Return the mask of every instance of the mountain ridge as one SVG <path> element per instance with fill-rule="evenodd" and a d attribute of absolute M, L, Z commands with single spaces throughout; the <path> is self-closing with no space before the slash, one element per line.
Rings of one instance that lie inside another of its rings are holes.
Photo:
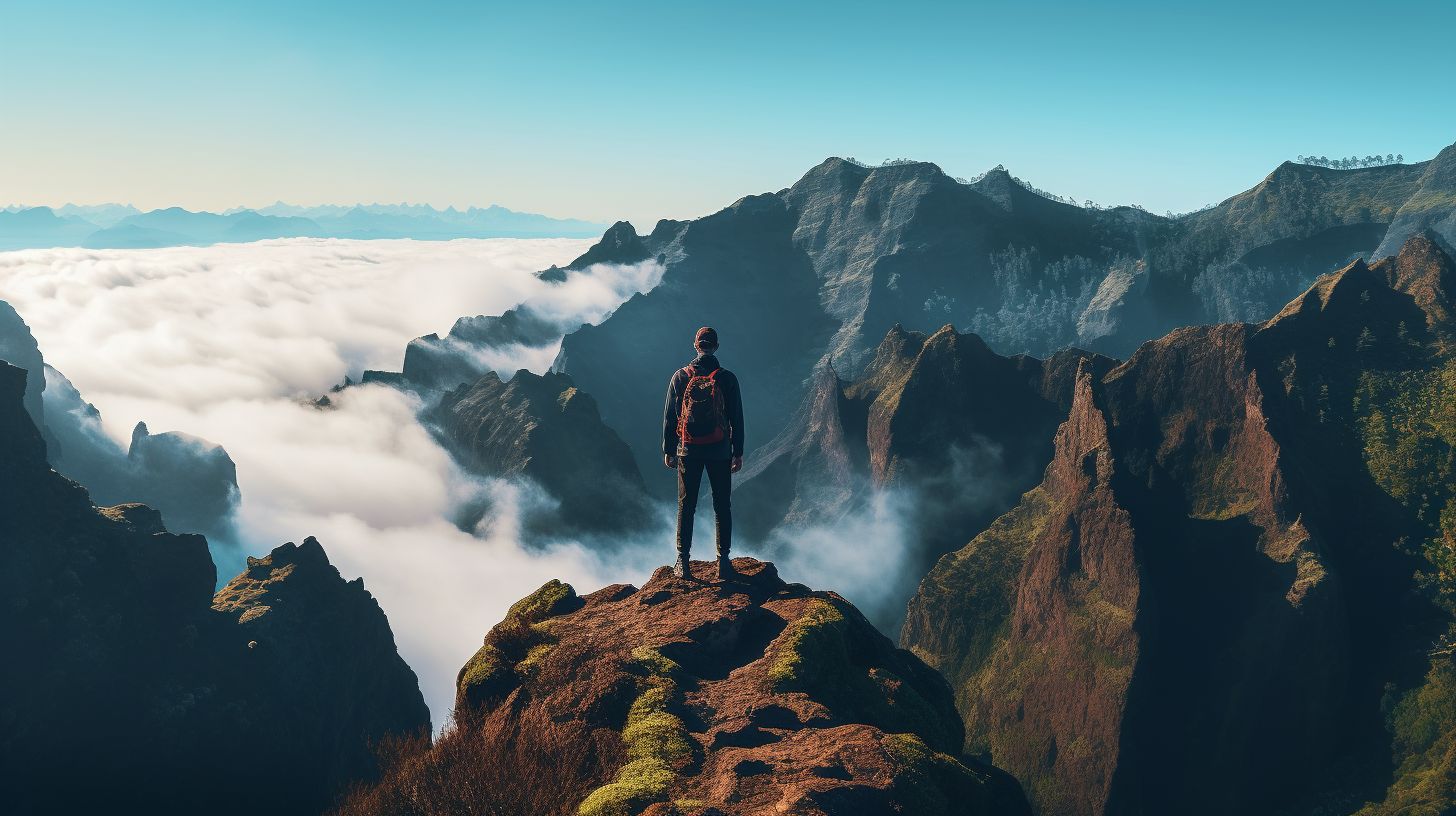
<path fill-rule="evenodd" d="M 411 238 L 419 240 L 449 240 L 460 238 L 527 237 L 592 237 L 605 228 L 603 224 L 511 210 L 500 206 L 438 209 L 428 205 L 331 205 L 301 207 L 279 203 L 260 208 L 231 208 L 223 212 L 194 211 L 174 206 L 142 212 L 128 205 L 66 205 L 58 210 L 47 206 L 0 208 L 0 250 L 64 247 L 105 248 L 155 248 L 175 246 L 200 246 L 293 237 L 340 238 Z"/>

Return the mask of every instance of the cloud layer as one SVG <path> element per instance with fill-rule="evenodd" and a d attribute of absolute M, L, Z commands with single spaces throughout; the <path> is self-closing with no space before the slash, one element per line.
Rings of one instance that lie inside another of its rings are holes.
<path fill-rule="evenodd" d="M 524 300 L 540 313 L 580 322 L 596 322 L 632 294 L 653 285 L 661 271 L 645 266 L 599 266 L 552 288 L 531 273 L 578 256 L 590 242 L 569 239 L 426 242 L 297 239 L 199 248 L 97 251 L 70 249 L 0 253 L 0 299 L 9 301 L 31 326 L 46 357 L 102 412 L 107 434 L 124 441 L 139 419 L 157 431 L 182 430 L 222 444 L 236 461 L 242 496 L 239 546 L 214 549 L 224 578 L 240 570 L 243 554 L 261 554 L 284 541 L 316 535 L 346 578 L 361 576 L 389 615 L 402 653 L 418 673 L 437 726 L 448 712 L 455 673 L 511 603 L 553 576 L 590 588 L 612 580 L 640 579 L 651 558 L 618 556 L 607 565 L 571 542 L 530 554 L 518 546 L 512 511 L 533 498 L 516 486 L 478 481 L 463 473 L 415 420 L 416 407 L 407 396 L 381 387 L 354 388 L 336 397 L 334 410 L 316 410 L 305 399 L 366 368 L 399 369 L 405 344 L 416 335 L 445 330 L 461 315 L 498 313 Z M 451 510 L 489 491 L 498 514 L 476 537 L 450 525 Z M 546 353 L 491 360 L 501 369 L 542 369 L 551 361 Z"/>

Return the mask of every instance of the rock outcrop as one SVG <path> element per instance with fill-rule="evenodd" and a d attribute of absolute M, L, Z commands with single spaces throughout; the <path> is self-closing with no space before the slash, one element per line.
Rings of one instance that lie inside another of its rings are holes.
<path fill-rule="evenodd" d="M 367 779 L 375 772 L 375 751 L 379 741 L 392 735 L 413 735 L 429 728 L 429 717 L 414 673 L 399 656 L 388 621 L 376 600 L 364 589 L 362 579 L 343 580 L 316 539 L 309 537 L 300 545 L 285 543 L 263 558 L 248 558 L 248 568 L 216 593 L 211 608 L 230 627 L 231 683 L 253 692 L 234 704 L 231 716 L 255 726 L 231 733 L 229 749 L 241 757 L 271 757 L 270 787 L 314 794 L 290 803 L 301 811 L 319 812 L 352 783 Z"/>
<path fill-rule="evenodd" d="M 0 300 L 0 359 L 29 372 L 41 372 L 45 365 L 43 356 L 29 328 L 18 313 L 6 302 Z M 45 424 L 43 397 L 46 381 L 42 376 L 28 378 L 23 403 L 33 422 L 44 434 Z"/>
<path fill-rule="evenodd" d="M 651 511 L 642 478 L 624 441 L 601 421 L 593 398 L 576 388 L 569 376 L 549 373 L 543 376 L 522 369 L 505 382 L 494 371 L 443 395 L 429 417 L 437 425 L 448 446 L 467 467 L 481 475 L 508 479 L 525 478 L 541 486 L 559 504 L 525 519 L 527 527 L 540 532 L 600 533 L 639 530 L 649 524 Z"/>
<path fill-rule="evenodd" d="M 0 674 L 0 789 L 8 813 L 177 811 L 318 813 L 348 784 L 375 772 L 369 745 L 388 734 L 428 729 L 429 718 L 413 674 L 398 656 L 384 615 L 359 582 L 345 583 L 313 541 L 298 549 L 288 545 L 257 561 L 214 600 L 215 570 L 203 536 L 169 534 L 156 511 L 137 503 L 97 509 L 83 488 L 51 470 L 39 432 L 22 404 L 27 372 L 0 362 L 0 598 L 0 646 L 10 669 Z"/>
<path fill-rule="evenodd" d="M 577 774 L 561 773 L 553 781 L 563 795 L 581 799 L 543 805 L 543 812 L 598 814 L 847 814 L 851 813 L 1016 814 L 1028 812 L 1015 782 L 995 769 L 958 757 L 962 733 L 944 680 L 907 652 L 897 649 L 841 597 L 779 580 L 772 564 L 735 558 L 741 578 L 729 583 L 711 582 L 709 563 L 694 562 L 692 578 L 676 579 L 663 567 L 641 589 L 618 584 L 584 596 L 555 580 L 515 605 L 460 674 L 456 726 L 435 749 L 414 758 L 380 785 L 389 792 L 362 797 L 348 813 L 378 812 L 379 802 L 390 801 L 395 812 L 446 813 L 449 807 L 480 810 L 488 800 L 466 789 L 426 803 L 416 798 L 464 757 L 452 746 L 483 730 L 503 741 L 530 746 L 548 739 L 547 722 L 570 732 L 569 742 L 604 745 L 595 755 L 615 758 L 589 770 L 590 784 L 581 786 Z"/>
<path fill-rule="evenodd" d="M 1362 802 L 1408 794 L 1412 779 L 1449 772 L 1448 743 L 1439 739 L 1447 657 L 1427 662 L 1422 653 L 1452 620 L 1442 540 L 1456 531 L 1449 474 L 1456 424 L 1441 405 L 1449 372 L 1453 266 L 1431 235 L 1409 241 L 1398 256 L 1369 265 L 1359 261 L 1325 277 L 1264 324 L 1184 328 L 1142 347 L 1128 362 L 1103 375 L 1084 364 L 1043 481 L 965 547 L 941 559 L 911 604 L 902 642 L 949 678 L 967 726 L 967 749 L 1016 774 L 1039 814 L 1351 812 Z M 1402 802 L 1449 808 L 1449 792 L 1428 786 Z M 1421 717 L 1432 736 L 1413 735 L 1409 719 Z M 1405 721 L 1389 716 L 1395 700 L 1406 705 Z"/>

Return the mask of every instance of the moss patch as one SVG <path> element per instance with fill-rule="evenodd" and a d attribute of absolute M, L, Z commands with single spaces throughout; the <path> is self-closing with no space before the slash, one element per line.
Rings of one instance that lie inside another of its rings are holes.
<path fill-rule="evenodd" d="M 942 746 L 960 745 L 960 727 L 948 698 L 937 705 L 921 693 L 927 682 L 940 682 L 931 670 L 909 660 L 897 660 L 895 650 L 856 612 L 840 608 L 837 601 L 817 597 L 781 636 L 768 675 L 776 692 L 802 691 L 824 702 L 837 717 L 846 721 L 863 722 L 889 732 L 914 732 Z"/>
<path fill-rule="evenodd" d="M 629 760 L 620 770 L 615 780 L 593 791 L 579 806 L 579 816 L 632 816 L 652 804 L 666 801 L 669 789 L 676 777 L 676 770 L 691 760 L 692 746 L 683 721 L 669 710 L 677 698 L 677 685 L 666 675 L 677 670 L 677 665 L 650 648 L 640 647 L 632 652 L 634 662 L 650 671 L 641 692 L 631 706 L 622 734 Z"/>
<path fill-rule="evenodd" d="M 668 676 L 680 670 L 680 666 L 675 662 L 664 656 L 656 649 L 644 646 L 639 646 L 630 653 L 636 663 L 650 674 Z"/>
<path fill-rule="evenodd" d="M 882 744 L 901 767 L 895 783 L 895 788 L 903 802 L 906 812 L 931 816 L 965 812 L 967 802 L 985 798 L 983 788 L 988 780 L 985 776 L 972 770 L 950 755 L 932 750 L 923 740 L 912 734 L 890 734 Z"/>
<path fill-rule="evenodd" d="M 528 623 L 538 623 L 552 617 L 569 612 L 580 606 L 580 600 L 572 586 L 553 578 L 530 595 L 513 604 L 507 614 L 507 619 L 516 618 Z"/>
<path fill-rule="evenodd" d="M 847 624 L 844 616 L 830 601 L 815 598 L 810 604 L 806 612 L 793 622 L 782 636 L 781 645 L 768 677 L 781 689 L 796 686 L 815 685 L 811 672 L 838 669 L 847 661 L 844 640 Z"/>

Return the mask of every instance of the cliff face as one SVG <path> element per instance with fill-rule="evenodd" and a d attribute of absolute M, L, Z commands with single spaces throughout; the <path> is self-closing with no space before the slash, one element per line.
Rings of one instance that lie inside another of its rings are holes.
<path fill-rule="evenodd" d="M 1026 813 L 1026 806 L 1014 781 L 994 769 L 958 759 L 961 730 L 944 680 L 907 652 L 896 649 L 841 597 L 782 582 L 771 564 L 736 558 L 741 579 L 728 585 L 708 582 L 709 563 L 697 562 L 691 579 L 675 579 L 664 567 L 642 589 L 618 584 L 579 598 L 571 586 L 552 581 L 515 605 L 460 674 L 456 729 L 345 812 L 410 812 L 485 811 L 489 793 L 447 789 L 445 798 L 423 798 L 461 757 L 454 746 L 480 732 L 522 747 L 556 745 L 561 757 L 575 757 L 570 744 L 597 744 L 603 763 L 577 768 L 564 760 L 553 784 L 567 801 L 544 803 L 540 811 L 595 814 L 848 813 Z"/>
<path fill-rule="evenodd" d="M 542 376 L 521 369 L 506 383 L 493 372 L 443 395 L 430 417 L 439 427 L 448 445 L 468 467 L 483 475 L 503 478 L 526 477 L 546 489 L 561 505 L 527 522 L 533 526 L 559 527 L 566 531 L 606 532 L 642 529 L 649 522 L 650 510 L 642 478 L 625 443 L 601 421 L 594 399 L 574 386 L 569 376 L 549 373 Z"/>
<path fill-rule="evenodd" d="M 973 334 L 961 334 L 948 324 L 930 335 L 892 327 L 861 377 L 845 382 L 830 366 L 821 367 L 798 414 L 782 434 L 755 456 L 734 495 L 744 521 L 739 526 L 748 537 L 766 540 L 770 551 L 797 546 L 795 532 L 813 524 L 829 526 L 864 509 L 876 495 L 892 495 L 900 505 L 909 558 L 899 581 L 904 584 L 894 608 L 877 612 L 876 622 L 889 632 L 898 630 L 904 602 L 939 557 L 963 544 L 967 529 L 979 531 L 1016 503 L 1021 493 L 1033 486 L 1052 455 L 1052 435 L 1070 407 L 1074 374 L 1082 360 L 1099 373 L 1111 369 L 1115 360 L 1073 349 L 1046 359 L 998 356 Z"/>
<path fill-rule="evenodd" d="M 370 778 L 376 772 L 374 750 L 379 741 L 393 735 L 411 735 L 429 728 L 429 717 L 414 673 L 398 654 L 386 615 L 358 578 L 346 583 L 312 536 L 299 545 L 283 544 L 265 557 L 248 559 L 248 569 L 216 592 L 211 608 L 231 629 L 228 648 L 233 665 L 231 682 L 252 692 L 235 704 L 233 716 L 244 722 L 267 725 L 243 729 L 232 748 L 240 756 L 271 756 L 276 764 L 270 774 L 272 787 L 304 793 L 295 804 L 299 811 L 319 812 L 351 783 Z"/>
<path fill-rule="evenodd" d="M 235 602 L 221 596 L 214 610 L 215 571 L 203 537 L 167 533 L 156 510 L 133 504 L 97 509 L 83 488 L 50 470 L 39 434 L 22 405 L 26 372 L 0 363 L 0 555 L 6 566 L 0 573 L 0 647 L 15 668 L 0 675 L 0 788 L 12 812 L 69 812 L 94 808 L 317 812 L 348 782 L 372 773 L 367 744 L 391 731 L 426 728 L 429 720 L 412 673 L 398 657 L 382 613 L 358 583 L 346 585 L 312 544 L 313 560 L 295 565 L 261 596 L 272 611 L 237 617 Z M 237 785 L 238 777 L 260 767 L 270 768 L 268 784 Z"/>
<path fill-rule="evenodd" d="M 0 359 L 24 370 L 39 373 L 44 369 L 44 358 L 29 328 L 18 313 L 6 302 L 0 300 Z M 45 429 L 43 394 L 46 384 L 44 379 L 38 376 L 30 379 L 27 383 L 24 395 L 23 404 L 37 428 Z"/>
<path fill-rule="evenodd" d="M 1325 278 L 1261 326 L 1228 325 L 1182 329 L 1146 346 L 1103 377 L 1084 365 L 1042 482 L 970 544 L 940 560 L 911 604 L 902 642 L 948 676 L 967 724 L 967 746 L 1018 776 L 1037 810 L 1047 814 L 1271 812 L 1312 812 L 1323 806 L 1352 809 L 1392 783 L 1392 765 L 1411 758 L 1392 754 L 1385 718 L 1392 695 L 1423 690 L 1419 654 L 1449 616 L 1439 610 L 1443 571 L 1417 541 L 1441 539 L 1439 513 L 1450 488 L 1427 486 L 1417 502 L 1403 497 L 1383 440 L 1414 385 L 1444 365 L 1452 265 L 1430 238 L 1416 238 L 1397 257 L 1369 266 L 1360 261 Z M 1410 575 L 1428 569 L 1430 592 L 1418 593 Z M 1443 435 L 1426 431 L 1428 446 L 1450 451 Z"/>

